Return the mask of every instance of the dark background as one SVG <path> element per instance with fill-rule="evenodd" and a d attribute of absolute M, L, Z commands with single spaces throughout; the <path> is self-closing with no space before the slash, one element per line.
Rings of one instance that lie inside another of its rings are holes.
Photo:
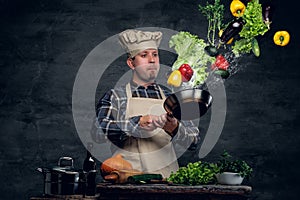
<path fill-rule="evenodd" d="M 72 117 L 72 90 L 77 71 L 85 58 L 92 49 L 109 37 L 129 28 L 148 27 L 161 27 L 179 31 L 184 30 L 196 34 L 201 38 L 206 38 L 207 19 L 197 10 L 198 3 L 204 5 L 204 1 L 186 0 L 126 1 L 82 0 L 0 0 L 0 109 L 0 124 L 1 128 L 0 143 L 0 199 L 28 199 L 32 196 L 41 194 L 43 190 L 43 176 L 34 170 L 39 166 L 56 165 L 58 157 L 67 155 L 74 158 L 76 167 L 81 167 L 86 151 L 77 134 Z M 205 159 L 213 160 L 225 149 L 234 155 L 249 162 L 254 168 L 253 177 L 246 183 L 253 187 L 252 199 L 267 200 L 298 199 L 299 181 L 300 176 L 298 164 L 299 154 L 299 84 L 299 31 L 296 7 L 284 0 L 272 0 L 275 8 L 271 30 L 260 39 L 261 55 L 258 59 L 253 54 L 245 55 L 240 61 L 241 69 L 236 74 L 225 81 L 227 100 L 227 111 L 226 120 L 222 134 L 217 144 Z M 291 43 L 285 47 L 279 47 L 273 44 L 273 34 L 278 30 L 288 30 L 291 35 Z M 104 82 L 100 87 L 98 95 L 110 87 L 110 83 Z M 114 73 L 123 73 L 127 70 L 121 68 L 113 73 L 107 73 L 107 78 L 114 79 Z M 182 165 L 190 160 L 188 155 L 181 158 Z M 230 1 L 224 1 L 228 7 Z M 162 58 L 162 62 L 169 63 Z"/>

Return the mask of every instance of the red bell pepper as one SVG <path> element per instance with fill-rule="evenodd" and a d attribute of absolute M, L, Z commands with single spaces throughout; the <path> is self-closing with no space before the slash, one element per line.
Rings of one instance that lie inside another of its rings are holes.
<path fill-rule="evenodd" d="M 227 70 L 230 64 L 229 63 L 226 59 L 222 54 L 219 54 L 216 58 L 216 59 L 215 63 L 211 65 L 211 67 L 214 71 L 216 69 Z"/>
<path fill-rule="evenodd" d="M 193 74 L 193 70 L 190 66 L 189 64 L 183 64 L 179 67 L 178 71 L 179 70 L 182 76 L 182 80 L 183 82 L 187 82 L 192 78 Z"/>

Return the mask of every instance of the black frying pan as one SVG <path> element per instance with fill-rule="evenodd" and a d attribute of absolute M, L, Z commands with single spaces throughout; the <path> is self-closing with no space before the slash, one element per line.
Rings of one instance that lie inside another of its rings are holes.
<path fill-rule="evenodd" d="M 176 92 L 167 97 L 163 105 L 168 114 L 172 115 L 179 120 L 191 120 L 199 118 L 205 114 L 211 105 L 212 101 L 212 97 L 208 91 L 199 89 L 197 88 L 193 88 L 191 89 L 187 89 Z"/>

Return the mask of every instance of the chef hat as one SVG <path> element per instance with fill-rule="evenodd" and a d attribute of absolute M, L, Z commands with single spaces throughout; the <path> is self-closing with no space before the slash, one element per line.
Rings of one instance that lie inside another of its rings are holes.
<path fill-rule="evenodd" d="M 153 32 L 143 31 L 130 29 L 124 31 L 119 34 L 119 41 L 121 45 L 131 57 L 133 57 L 143 50 L 152 48 L 154 49 L 158 49 L 158 47 L 161 41 L 162 37 L 162 33 L 160 32 Z"/>

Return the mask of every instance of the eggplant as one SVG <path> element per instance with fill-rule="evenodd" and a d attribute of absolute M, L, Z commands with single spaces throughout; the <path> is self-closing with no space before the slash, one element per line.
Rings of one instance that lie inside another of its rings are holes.
<path fill-rule="evenodd" d="M 214 57 L 219 54 L 217 48 L 215 46 L 209 45 L 210 46 L 206 46 L 204 49 L 207 54 L 212 57 Z"/>
<path fill-rule="evenodd" d="M 234 19 L 225 29 L 220 38 L 220 43 L 222 44 L 227 43 L 230 39 L 236 35 L 242 30 L 244 23 L 242 18 L 236 18 L 238 19 Z"/>
<path fill-rule="evenodd" d="M 272 14 L 273 10 L 272 5 L 267 3 L 264 3 L 262 6 L 262 15 L 264 23 L 268 26 L 268 29 L 270 29 L 270 25 L 272 22 L 272 16 L 273 12 Z"/>

